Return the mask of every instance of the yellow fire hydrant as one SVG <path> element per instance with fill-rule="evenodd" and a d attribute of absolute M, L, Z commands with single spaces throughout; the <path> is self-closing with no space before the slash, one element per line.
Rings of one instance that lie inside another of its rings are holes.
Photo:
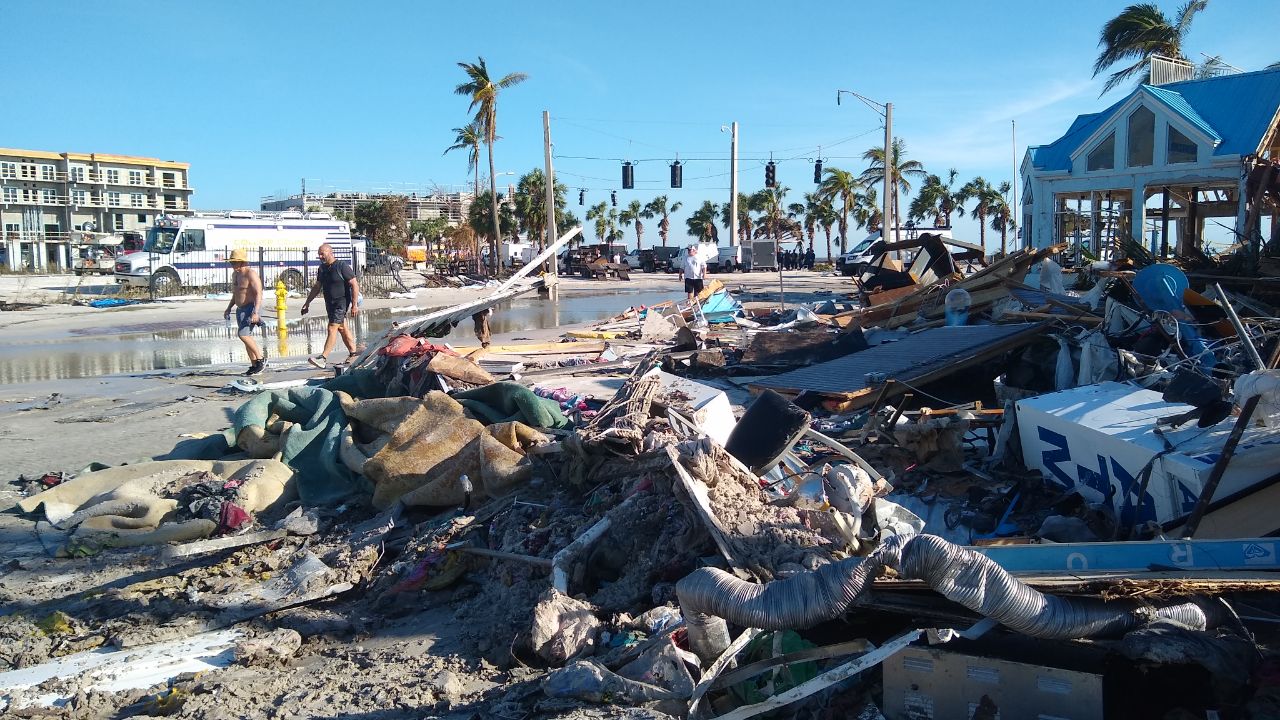
<path fill-rule="evenodd" d="M 287 338 L 288 334 L 286 309 L 286 301 L 287 289 L 283 281 L 278 279 L 275 285 L 277 323 L 278 355 L 282 357 L 288 354 Z"/>

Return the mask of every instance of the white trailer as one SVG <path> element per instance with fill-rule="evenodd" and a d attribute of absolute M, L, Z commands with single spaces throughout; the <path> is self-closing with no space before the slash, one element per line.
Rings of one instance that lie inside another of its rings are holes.
<path fill-rule="evenodd" d="M 332 245 L 336 258 L 355 265 L 366 256 L 364 239 L 352 239 L 348 222 L 337 220 L 326 214 L 293 212 L 271 213 L 233 211 L 224 213 L 199 213 L 189 216 L 162 216 L 148 232 L 143 250 L 118 257 L 115 266 L 115 281 L 126 286 L 146 287 L 154 283 L 157 291 L 167 295 L 178 287 L 207 287 L 229 283 L 227 257 L 233 249 L 246 249 L 251 265 L 260 270 L 264 286 L 271 287 L 279 278 L 292 290 L 302 290 L 319 264 L 317 253 L 322 244 Z"/>

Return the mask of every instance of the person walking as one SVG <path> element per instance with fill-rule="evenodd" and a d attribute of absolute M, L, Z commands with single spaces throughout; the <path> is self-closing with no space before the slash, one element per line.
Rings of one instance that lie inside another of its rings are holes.
<path fill-rule="evenodd" d="M 805 254 L 805 259 L 804 261 L 805 269 L 812 272 L 814 268 L 816 258 L 815 253 L 812 247 L 809 247 Z"/>
<path fill-rule="evenodd" d="M 254 329 L 262 325 L 259 313 L 263 296 L 263 286 L 257 271 L 249 265 L 247 251 L 241 248 L 232 250 L 226 262 L 232 266 L 231 299 L 224 313 L 224 318 L 229 320 L 233 309 L 236 311 L 237 335 L 245 346 L 251 365 L 243 375 L 248 376 L 260 374 L 265 370 L 265 353 L 258 346 L 253 336 Z"/>
<path fill-rule="evenodd" d="M 317 272 L 316 281 L 301 309 L 301 315 L 307 315 L 310 303 L 319 295 L 323 293 L 328 319 L 326 339 L 321 354 L 307 359 L 308 363 L 317 368 L 326 368 L 329 354 L 336 344 L 336 338 L 340 335 L 350 357 L 355 355 L 356 349 L 354 338 L 346 323 L 347 316 L 355 317 L 358 313 L 359 285 L 352 267 L 344 261 L 336 260 L 332 247 L 328 244 L 322 244 L 317 252 L 322 264 Z"/>
<path fill-rule="evenodd" d="M 682 261 L 680 272 L 684 281 L 684 289 L 690 302 L 695 302 L 697 295 L 701 293 L 704 287 L 704 281 L 706 269 L 706 262 L 698 255 L 696 246 L 691 245 L 688 248 L 686 257 Z"/>

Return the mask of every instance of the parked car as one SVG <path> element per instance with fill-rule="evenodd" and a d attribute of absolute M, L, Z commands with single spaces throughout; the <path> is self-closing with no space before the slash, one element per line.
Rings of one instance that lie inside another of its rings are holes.
<path fill-rule="evenodd" d="M 652 258 L 652 252 L 648 250 L 634 249 L 622 257 L 623 263 L 627 265 L 630 270 L 643 270 L 645 257 Z"/>
<path fill-rule="evenodd" d="M 680 247 L 665 247 L 659 246 L 642 250 L 641 261 L 641 267 L 646 272 L 675 272 L 678 268 L 682 252 Z"/>

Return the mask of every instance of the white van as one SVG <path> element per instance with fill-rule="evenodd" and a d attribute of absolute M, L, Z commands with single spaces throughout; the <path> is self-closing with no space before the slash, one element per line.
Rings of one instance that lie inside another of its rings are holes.
<path fill-rule="evenodd" d="M 164 295 L 178 287 L 202 287 L 228 284 L 230 279 L 226 258 L 234 248 L 248 250 L 250 264 L 261 271 L 264 287 L 270 287 L 280 278 L 290 290 L 304 290 L 307 279 L 319 265 L 317 251 L 322 244 L 331 244 L 337 259 L 346 261 L 356 268 L 356 261 L 365 259 L 364 239 L 353 240 L 348 223 L 336 220 L 327 214 L 290 212 L 268 213 L 234 211 L 225 213 L 197 213 L 191 216 L 161 216 L 148 232 L 143 250 L 118 257 L 115 266 L 115 281 L 126 286 L 148 287 L 154 279 L 156 289 Z"/>

